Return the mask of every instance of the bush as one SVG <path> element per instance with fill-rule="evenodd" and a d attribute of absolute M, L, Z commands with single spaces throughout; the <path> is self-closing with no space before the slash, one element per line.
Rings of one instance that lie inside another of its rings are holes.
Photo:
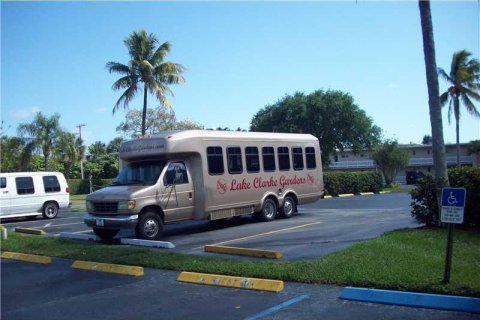
<path fill-rule="evenodd" d="M 367 171 L 363 172 L 324 172 L 324 178 L 325 190 L 329 195 L 338 196 L 339 194 L 350 193 L 358 194 L 361 192 L 373 192 L 378 193 L 383 187 L 382 177 L 381 173 L 373 171 Z"/>
<path fill-rule="evenodd" d="M 466 200 L 466 205 L 464 215 L 464 225 L 480 229 L 480 167 L 462 167 L 448 170 L 449 183 L 451 187 L 464 187 L 467 193 Z M 416 220 L 429 226 L 438 225 L 440 222 L 440 218 L 436 196 L 435 184 L 432 176 L 426 176 L 417 182 L 416 189 L 411 190 L 412 204 L 412 215 Z"/>
<path fill-rule="evenodd" d="M 69 179 L 67 182 L 70 189 L 70 195 L 86 194 L 90 193 L 90 187 L 89 180 L 85 179 L 84 180 L 80 179 Z M 98 179 L 100 180 L 93 181 L 93 190 L 97 190 L 106 186 L 110 185 L 113 181 L 115 179 Z"/>

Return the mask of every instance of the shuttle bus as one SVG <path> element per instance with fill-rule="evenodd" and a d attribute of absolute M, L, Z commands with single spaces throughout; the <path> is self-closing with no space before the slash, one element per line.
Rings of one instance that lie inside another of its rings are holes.
<path fill-rule="evenodd" d="M 252 214 L 264 221 L 271 221 L 278 217 L 289 218 L 296 212 L 297 205 L 316 201 L 322 196 L 324 190 L 319 142 L 317 138 L 307 134 L 213 131 L 204 130 L 166 131 L 156 136 L 128 141 L 122 144 L 119 151 L 120 169 L 118 176 L 111 185 L 88 195 L 86 199 L 87 213 L 83 220 L 101 239 L 111 239 L 123 228 L 135 229 L 136 236 L 143 239 L 157 240 L 162 236 L 163 225 L 188 220 L 214 220 Z"/>

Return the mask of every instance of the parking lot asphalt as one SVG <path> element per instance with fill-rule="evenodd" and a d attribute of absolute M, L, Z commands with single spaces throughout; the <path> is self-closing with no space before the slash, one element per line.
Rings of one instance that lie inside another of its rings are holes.
<path fill-rule="evenodd" d="M 178 272 L 161 270 L 145 269 L 144 277 L 135 277 L 71 269 L 72 260 L 54 259 L 51 265 L 45 265 L 1 259 L 1 318 L 6 320 L 17 319 L 176 319 L 304 319 L 479 319 L 480 315 L 464 313 L 346 301 L 338 298 L 343 288 L 335 286 L 286 283 L 284 291 L 275 293 L 199 285 L 177 282 Z"/>
<path fill-rule="evenodd" d="M 171 250 L 191 254 L 218 256 L 220 254 L 204 252 L 204 246 L 214 244 L 250 248 L 281 251 L 285 260 L 307 259 L 321 256 L 346 247 L 357 242 L 374 238 L 388 231 L 405 228 L 413 228 L 419 225 L 410 215 L 410 196 L 405 193 L 385 194 L 326 199 L 307 205 L 299 206 L 298 213 L 289 219 L 279 219 L 269 222 L 259 222 L 250 217 L 238 217 L 223 221 L 190 221 L 165 226 L 165 232 L 162 240 L 173 243 L 176 248 Z M 58 236 L 61 232 L 93 234 L 92 230 L 84 225 L 81 213 L 61 212 L 56 219 L 46 220 L 39 218 L 35 220 L 17 219 L 1 221 L 11 231 L 18 226 L 46 230 L 48 236 Z M 122 231 L 118 237 L 135 238 L 133 231 Z"/>

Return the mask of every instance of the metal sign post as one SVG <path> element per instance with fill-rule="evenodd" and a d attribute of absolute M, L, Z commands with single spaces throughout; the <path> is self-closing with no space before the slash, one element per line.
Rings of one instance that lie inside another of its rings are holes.
<path fill-rule="evenodd" d="M 466 191 L 465 188 L 443 188 L 442 195 L 441 222 L 448 224 L 448 231 L 446 255 L 444 275 L 443 283 L 448 285 L 450 278 L 452 254 L 453 236 L 454 224 L 462 224 L 464 220 L 464 211 L 466 195 Z"/>

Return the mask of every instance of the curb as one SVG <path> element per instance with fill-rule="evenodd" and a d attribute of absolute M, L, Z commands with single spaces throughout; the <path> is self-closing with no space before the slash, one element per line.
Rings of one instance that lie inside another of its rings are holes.
<path fill-rule="evenodd" d="M 347 194 L 339 194 L 338 197 L 351 197 L 355 195 L 353 193 L 349 193 Z"/>
<path fill-rule="evenodd" d="M 366 195 L 374 195 L 374 192 L 360 192 L 360 195 L 363 195 L 361 196 Z"/>
<path fill-rule="evenodd" d="M 433 309 L 468 312 L 473 313 L 480 313 L 480 298 L 474 298 L 458 296 L 453 296 L 407 292 L 384 290 L 370 289 L 364 288 L 346 287 L 342 292 L 340 298 L 342 299 L 384 304 L 391 305 L 399 305 L 413 307 L 417 307 Z"/>
<path fill-rule="evenodd" d="M 60 238 L 63 239 L 83 240 L 91 240 L 95 241 L 99 240 L 99 237 L 95 236 L 97 235 L 85 234 L 77 234 L 73 233 L 61 232 L 60 234 Z"/>
<path fill-rule="evenodd" d="M 38 235 L 45 235 L 46 233 L 44 230 L 29 228 L 16 227 L 14 231 L 18 233 L 22 233 Z"/>
<path fill-rule="evenodd" d="M 181 272 L 176 281 L 209 285 L 229 287 L 244 289 L 275 292 L 281 292 L 284 288 L 284 282 L 279 280 L 260 279 L 221 275 L 187 272 Z"/>
<path fill-rule="evenodd" d="M 378 193 L 382 194 L 391 193 L 391 191 L 381 191 Z"/>
<path fill-rule="evenodd" d="M 144 271 L 143 267 L 120 265 L 104 263 L 100 263 L 87 261 L 83 261 L 77 260 L 70 266 L 73 268 L 86 270 L 93 271 L 105 272 L 119 274 L 135 276 L 144 276 Z"/>
<path fill-rule="evenodd" d="M 282 258 L 282 253 L 278 251 L 264 250 L 259 249 L 241 248 L 237 247 L 219 246 L 211 245 L 207 245 L 203 248 L 205 252 L 219 253 L 236 255 L 247 256 L 258 257 L 263 258 L 278 259 Z"/>
<path fill-rule="evenodd" d="M 170 242 L 160 241 L 145 240 L 139 239 L 131 239 L 124 238 L 120 239 L 120 244 L 125 244 L 139 246 L 149 247 L 164 248 L 171 249 L 176 248 L 174 244 Z"/>
<path fill-rule="evenodd" d="M 331 195 L 328 195 L 324 196 L 324 199 L 330 199 L 333 197 Z"/>
<path fill-rule="evenodd" d="M 1 257 L 1 258 L 17 260 L 28 262 L 38 263 L 43 264 L 49 264 L 52 262 L 52 258 L 47 256 L 43 256 L 37 255 L 28 254 L 12 252 L 2 252 Z"/>

